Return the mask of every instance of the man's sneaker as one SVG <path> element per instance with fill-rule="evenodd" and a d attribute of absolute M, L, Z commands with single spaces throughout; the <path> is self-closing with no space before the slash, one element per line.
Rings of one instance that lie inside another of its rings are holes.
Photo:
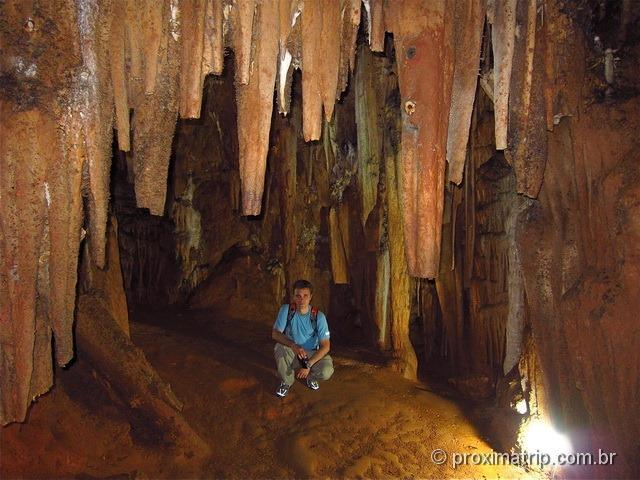
<path fill-rule="evenodd" d="M 276 395 L 280 397 L 284 397 L 286 396 L 288 392 L 290 387 L 285 382 L 281 382 L 279 386 L 276 391 Z"/>
<path fill-rule="evenodd" d="M 313 390 L 317 390 L 319 389 L 319 385 L 317 381 L 307 377 L 306 383 L 309 388 Z"/>

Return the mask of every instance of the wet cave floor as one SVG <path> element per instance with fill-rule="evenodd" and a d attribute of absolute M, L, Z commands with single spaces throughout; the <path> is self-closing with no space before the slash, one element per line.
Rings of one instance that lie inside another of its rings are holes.
<path fill-rule="evenodd" d="M 279 382 L 275 370 L 270 319 L 255 321 L 233 318 L 219 311 L 201 310 L 163 313 L 136 312 L 137 321 L 131 324 L 132 339 L 184 403 L 183 414 L 196 431 L 212 446 L 213 454 L 199 475 L 218 478 L 453 478 L 531 478 L 531 473 L 512 466 L 466 465 L 453 468 L 450 460 L 438 466 L 431 459 L 432 451 L 439 448 L 447 452 L 489 453 L 491 449 L 453 402 L 431 392 L 422 384 L 406 381 L 366 353 L 338 347 L 331 351 L 335 366 L 335 375 L 316 392 L 297 380 L 286 398 L 280 399 L 273 394 Z"/>

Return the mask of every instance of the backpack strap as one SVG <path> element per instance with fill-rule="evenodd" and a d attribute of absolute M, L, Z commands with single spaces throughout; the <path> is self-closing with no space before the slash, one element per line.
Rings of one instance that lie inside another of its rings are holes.
<path fill-rule="evenodd" d="M 297 305 L 294 303 L 290 303 L 289 307 L 286 324 L 284 332 L 286 335 L 297 309 Z M 311 323 L 315 334 L 317 335 L 317 317 L 319 311 L 317 307 L 312 307 L 311 312 Z"/>
<path fill-rule="evenodd" d="M 315 334 L 317 335 L 317 322 L 318 308 L 314 307 L 311 310 L 311 323 Z"/>
<path fill-rule="evenodd" d="M 297 307 L 295 303 L 290 303 L 289 307 L 286 324 L 284 331 L 285 335 L 287 335 L 287 331 L 289 330 L 291 322 L 295 314 Z"/>

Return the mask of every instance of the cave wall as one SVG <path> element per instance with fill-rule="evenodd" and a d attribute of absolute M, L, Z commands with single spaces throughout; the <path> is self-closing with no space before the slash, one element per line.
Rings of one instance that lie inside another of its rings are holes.
<path fill-rule="evenodd" d="M 613 470 L 584 470 L 580 475 L 637 475 L 637 447 L 630 439 L 638 433 L 637 409 L 633 405 L 638 386 L 638 343 L 636 310 L 637 246 L 636 242 L 638 141 L 638 39 L 623 36 L 621 28 L 636 13 L 619 11 L 618 21 L 609 19 L 604 30 L 592 17 L 550 5 L 545 10 L 545 24 L 526 28 L 547 30 L 529 51 L 533 52 L 531 79 L 542 72 L 544 79 L 539 90 L 530 92 L 528 121 L 521 96 L 510 96 L 511 122 L 521 126 L 509 130 L 509 148 L 502 153 L 496 148 L 493 92 L 481 76 L 476 97 L 462 188 L 453 187 L 446 198 L 440 271 L 434 285 L 421 280 L 419 291 L 419 313 L 424 329 L 423 356 L 431 361 L 425 370 L 444 369 L 451 384 L 463 394 L 473 398 L 499 397 L 511 390 L 504 406 L 512 407 L 521 394 L 527 399 L 529 414 L 543 416 L 569 435 L 576 451 L 596 451 L 604 446 L 621 455 Z M 607 52 L 600 42 L 620 46 L 614 79 L 607 79 Z M 528 77 L 516 67 L 517 63 L 512 78 L 512 91 Z M 526 26 L 530 14 L 519 5 L 517 25 Z M 539 51 L 545 52 L 545 66 L 535 67 Z"/>
<path fill-rule="evenodd" d="M 548 153 L 544 179 L 538 200 L 518 219 L 516 239 L 521 259 L 527 305 L 553 415 L 571 429 L 589 422 L 593 430 L 584 442 L 590 446 L 615 445 L 622 455 L 620 471 L 637 472 L 637 445 L 630 438 L 637 437 L 640 425 L 634 403 L 638 390 L 639 344 L 637 310 L 640 298 L 637 294 L 638 262 L 637 224 L 638 212 L 638 98 L 637 93 L 638 41 L 624 43 L 619 30 L 613 29 L 613 35 L 600 34 L 604 40 L 622 46 L 614 81 L 606 78 L 606 67 L 595 71 L 583 68 L 601 56 L 598 45 L 580 42 L 581 38 L 562 37 L 555 50 L 566 61 L 556 63 L 558 77 L 564 79 L 554 93 L 553 102 L 562 105 L 562 115 L 556 115 L 547 135 Z M 558 28 L 576 28 L 576 20 L 556 12 Z M 629 20 L 621 13 L 620 28 Z"/>

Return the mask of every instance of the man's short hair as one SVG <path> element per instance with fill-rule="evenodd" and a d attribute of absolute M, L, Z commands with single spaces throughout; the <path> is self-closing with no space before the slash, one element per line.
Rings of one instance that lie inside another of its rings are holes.
<path fill-rule="evenodd" d="M 293 291 L 294 291 L 298 289 L 309 289 L 310 293 L 313 293 L 313 288 L 312 283 L 307 280 L 303 279 L 299 279 L 294 282 L 293 287 Z"/>

